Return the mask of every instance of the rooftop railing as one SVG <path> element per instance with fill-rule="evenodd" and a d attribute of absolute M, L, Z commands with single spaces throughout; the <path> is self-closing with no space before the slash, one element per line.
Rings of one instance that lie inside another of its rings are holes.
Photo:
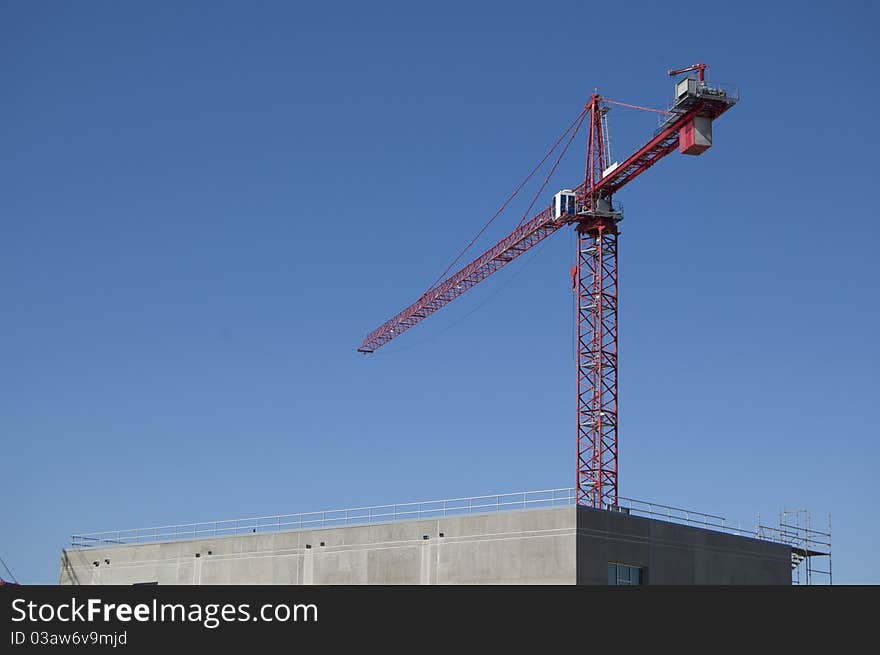
<path fill-rule="evenodd" d="M 70 547 L 75 549 L 102 546 L 139 544 L 232 536 L 383 523 L 407 520 L 423 520 L 482 513 L 575 505 L 576 499 L 575 488 L 553 489 L 392 504 L 255 517 L 74 534 L 70 540 Z M 819 550 L 826 535 L 830 546 L 830 535 L 814 531 L 812 535 L 783 526 L 776 528 L 760 525 L 755 528 L 745 528 L 720 516 L 637 499 L 619 498 L 619 506 L 604 509 L 683 525 Z"/>

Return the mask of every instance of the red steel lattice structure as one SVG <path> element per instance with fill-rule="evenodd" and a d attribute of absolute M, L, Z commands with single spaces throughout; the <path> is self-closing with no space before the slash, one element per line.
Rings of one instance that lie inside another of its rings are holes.
<path fill-rule="evenodd" d="M 617 505 L 618 426 L 618 265 L 617 248 L 619 213 L 613 211 L 610 195 L 604 195 L 598 187 L 607 165 L 606 112 L 598 95 L 594 93 L 588 106 L 590 120 L 584 188 L 590 192 L 576 199 L 577 212 L 575 216 L 578 239 L 578 258 L 576 270 L 577 322 L 577 450 L 576 492 L 578 504 L 600 508 Z"/>
<path fill-rule="evenodd" d="M 617 244 L 618 232 L 615 219 L 600 218 L 578 224 L 577 315 L 578 352 L 577 357 L 577 504 L 601 507 L 617 505 L 618 403 L 618 299 Z"/>
<path fill-rule="evenodd" d="M 622 216 L 613 209 L 613 194 L 678 147 L 682 130 L 693 129 L 695 119 L 713 121 L 737 101 L 736 97 L 721 89 L 708 86 L 704 80 L 705 64 L 698 64 L 683 70 L 698 70 L 698 84 L 678 96 L 666 119 L 652 138 L 616 167 L 608 167 L 606 114 L 607 102 L 595 93 L 585 108 L 589 121 L 585 180 L 574 190 L 576 212 L 559 215 L 551 207 L 540 212 L 471 262 L 430 288 L 414 303 L 368 334 L 358 349 L 362 353 L 373 352 L 415 325 L 539 243 L 565 225 L 574 225 L 578 236 L 578 259 L 573 281 L 578 301 L 577 324 L 577 504 L 600 508 L 616 508 L 618 495 L 618 223 Z"/>

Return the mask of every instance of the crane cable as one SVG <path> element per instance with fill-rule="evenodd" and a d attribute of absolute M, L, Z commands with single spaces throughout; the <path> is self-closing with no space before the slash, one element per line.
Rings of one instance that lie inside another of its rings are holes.
<path fill-rule="evenodd" d="M 434 288 L 447 274 L 450 270 L 473 245 L 486 230 L 506 208 L 533 176 L 543 165 L 570 131 L 576 127 L 575 132 L 579 129 L 587 112 L 586 106 L 555 142 L 540 161 L 508 197 L 495 213 L 464 248 L 429 287 L 429 290 Z M 567 149 L 573 138 L 573 134 L 564 148 Z M 558 164 L 559 158 L 554 166 L 552 173 Z M 546 185 L 549 180 L 545 180 L 542 190 Z M 535 199 L 530 207 L 534 205 Z"/>
<path fill-rule="evenodd" d="M 478 304 L 464 315 L 459 317 L 436 333 L 432 335 L 414 343 L 389 349 L 385 348 L 377 352 L 383 355 L 389 355 L 407 351 L 425 344 L 434 341 L 448 331 L 455 327 L 492 301 L 505 289 L 539 256 L 546 245 L 547 240 L 538 245 L 529 258 L 525 260 L 523 264 L 498 287 Z"/>
<path fill-rule="evenodd" d="M 10 577 L 11 580 L 17 584 L 18 584 L 18 582 L 13 574 L 6 564 L 4 560 L 0 556 L 0 564 L 2 564 L 7 573 Z"/>
<path fill-rule="evenodd" d="M 606 103 L 639 110 L 665 115 L 671 115 L 674 113 L 667 110 L 663 110 L 616 101 L 603 97 L 601 100 Z"/>
<path fill-rule="evenodd" d="M 539 196 L 541 195 L 555 172 L 558 166 L 581 127 L 586 117 L 587 109 L 585 106 L 585 110 L 581 113 L 576 121 L 577 124 L 569 139 L 557 158 L 543 183 L 534 196 L 530 204 L 522 216 L 517 226 L 518 229 L 526 220 Z"/>

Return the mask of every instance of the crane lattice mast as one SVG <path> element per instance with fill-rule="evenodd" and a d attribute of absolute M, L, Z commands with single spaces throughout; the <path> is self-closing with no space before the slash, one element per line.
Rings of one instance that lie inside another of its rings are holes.
<path fill-rule="evenodd" d="M 737 95 L 705 83 L 705 64 L 697 64 L 683 69 L 667 71 L 672 75 L 696 70 L 699 78 L 685 77 L 675 84 L 675 100 L 670 110 L 658 112 L 667 116 L 653 137 L 620 164 L 610 162 L 607 122 L 608 103 L 634 107 L 593 94 L 584 109 L 584 121 L 589 118 L 585 178 L 575 189 L 565 189 L 556 194 L 551 204 L 461 269 L 432 286 L 417 301 L 368 334 L 358 349 L 361 353 L 371 353 L 409 329 L 564 226 L 573 225 L 578 237 L 577 264 L 572 276 L 577 299 L 577 447 L 576 482 L 577 504 L 602 509 L 617 508 L 618 492 L 618 224 L 623 217 L 613 203 L 613 194 L 678 147 L 683 154 L 700 155 L 712 145 L 712 122 L 738 101 Z"/>

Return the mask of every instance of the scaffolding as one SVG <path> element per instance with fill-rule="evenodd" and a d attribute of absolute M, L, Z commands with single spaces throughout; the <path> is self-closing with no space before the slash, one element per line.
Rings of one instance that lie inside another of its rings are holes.
<path fill-rule="evenodd" d="M 831 514 L 827 515 L 827 524 L 825 530 L 814 529 L 811 513 L 806 509 L 783 509 L 778 516 L 778 528 L 772 531 L 774 540 L 791 546 L 792 585 L 832 585 Z M 772 530 L 759 524 L 759 530 Z"/>
<path fill-rule="evenodd" d="M 831 535 L 831 515 L 828 513 L 825 531 L 815 530 L 812 526 L 812 520 L 810 512 L 804 508 L 795 510 L 783 510 L 780 514 L 779 526 L 781 531 L 785 530 L 796 536 L 798 541 L 792 550 L 792 583 L 810 585 L 823 583 L 832 584 Z M 816 575 L 820 576 L 819 580 L 814 579 Z"/>

